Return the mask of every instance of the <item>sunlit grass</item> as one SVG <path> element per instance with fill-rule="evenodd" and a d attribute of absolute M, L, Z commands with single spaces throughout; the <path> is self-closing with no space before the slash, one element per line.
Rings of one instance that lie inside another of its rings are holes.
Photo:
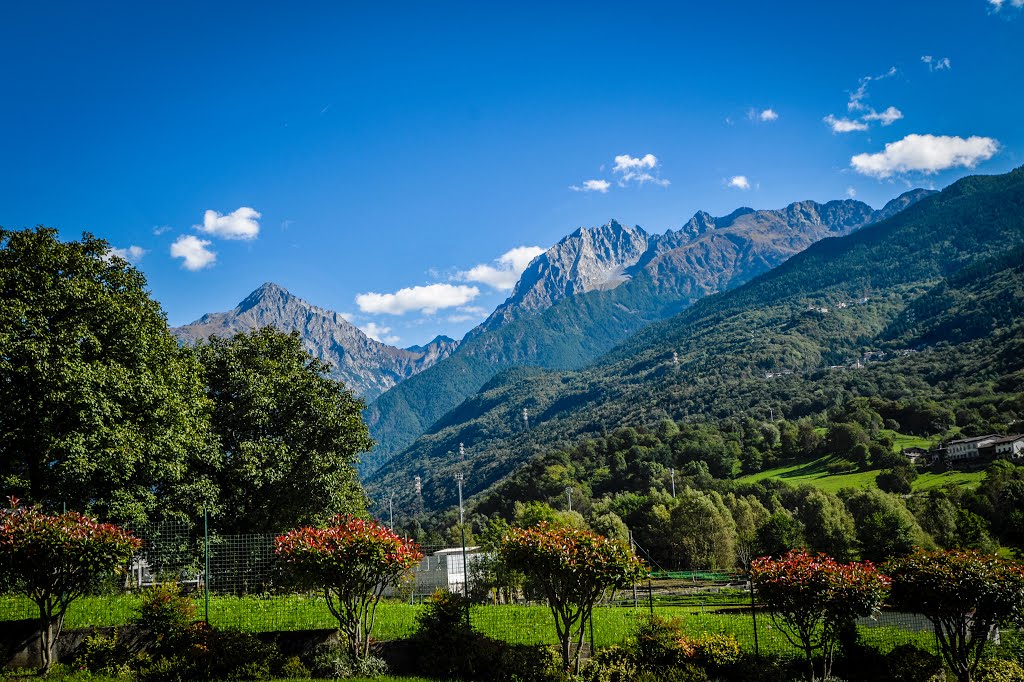
<path fill-rule="evenodd" d="M 295 595 L 262 597 L 210 597 L 210 622 L 217 627 L 251 632 L 337 628 L 337 624 L 322 599 Z M 514 644 L 533 645 L 557 644 L 552 616 L 546 606 L 505 605 L 501 606 L 473 606 L 470 620 L 476 629 L 487 636 Z M 704 605 L 654 605 L 653 612 L 660 616 L 679 619 L 685 631 L 694 634 L 710 632 L 734 635 L 745 650 L 754 651 L 754 623 L 748 608 L 728 607 L 710 602 Z M 137 595 L 112 597 L 87 597 L 74 603 L 68 613 L 66 627 L 72 629 L 93 626 L 118 626 L 130 623 L 139 603 Z M 637 623 L 652 610 L 641 601 L 641 607 L 606 606 L 595 609 L 593 621 L 593 641 L 596 646 L 623 644 L 635 630 Z M 383 641 L 407 638 L 414 633 L 422 606 L 395 602 L 383 602 L 378 609 L 374 638 Z M 865 628 L 861 629 L 867 643 L 886 651 L 898 644 L 913 642 L 931 648 L 933 638 L 930 634 L 891 627 Z M 796 652 L 764 613 L 758 613 L 758 643 L 761 652 L 787 654 Z M 0 620 L 30 618 L 35 615 L 34 606 L 24 598 L 0 597 Z M 197 602 L 199 617 L 203 616 L 204 603 L 200 598 Z"/>

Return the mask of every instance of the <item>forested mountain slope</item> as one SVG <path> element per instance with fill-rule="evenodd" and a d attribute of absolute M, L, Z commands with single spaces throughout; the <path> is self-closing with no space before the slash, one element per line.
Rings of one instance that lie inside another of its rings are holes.
<path fill-rule="evenodd" d="M 645 325 L 676 313 L 709 294 L 730 289 L 768 270 L 822 238 L 845 234 L 894 214 L 933 193 L 919 189 L 906 192 L 877 211 L 860 201 L 797 202 L 779 210 L 738 209 L 728 216 L 716 218 L 701 211 L 680 229 L 656 236 L 613 221 L 599 228 L 580 228 L 534 260 L 525 271 L 511 296 L 482 324 L 468 334 L 457 351 L 433 367 L 388 391 L 367 408 L 367 420 L 379 447 L 363 463 L 363 474 L 370 474 L 500 372 L 508 368 L 529 366 L 557 369 L 579 369 Z"/>
<path fill-rule="evenodd" d="M 1024 346 L 1021 341 L 1024 287 L 1016 251 L 1024 245 L 1024 168 L 1002 176 L 971 176 L 885 221 L 843 237 L 824 240 L 738 289 L 706 298 L 674 318 L 648 326 L 583 371 L 498 376 L 369 480 L 370 493 L 384 488 L 403 495 L 412 476 L 423 476 L 424 505 L 434 509 L 452 503 L 452 474 L 461 466 L 470 495 L 493 485 L 534 454 L 619 425 L 642 425 L 665 417 L 750 415 L 767 416 L 769 409 L 783 410 L 788 418 L 823 409 L 853 395 L 941 395 L 966 389 L 1021 391 Z M 466 462 L 458 462 L 458 443 L 465 443 Z M 528 428 L 520 418 L 524 407 L 530 416 Z"/>

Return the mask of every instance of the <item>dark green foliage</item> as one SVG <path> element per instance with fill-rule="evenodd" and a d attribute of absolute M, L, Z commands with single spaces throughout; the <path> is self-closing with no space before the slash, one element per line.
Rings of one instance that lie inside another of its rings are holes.
<path fill-rule="evenodd" d="M 888 672 L 894 682 L 926 682 L 934 675 L 942 670 L 942 665 L 940 657 L 913 644 L 905 644 L 894 647 L 886 657 Z"/>
<path fill-rule="evenodd" d="M 660 668 L 678 666 L 682 661 L 679 641 L 682 636 L 682 624 L 678 621 L 674 621 L 655 615 L 643 617 L 639 620 L 633 637 L 635 644 L 636 659 L 638 667 L 648 670 Z"/>
<path fill-rule="evenodd" d="M 213 475 L 221 492 L 217 526 L 226 533 L 276 532 L 304 525 L 320 523 L 339 513 L 362 513 L 365 502 L 354 468 L 359 453 L 373 446 L 360 413 L 364 405 L 339 382 L 329 378 L 327 366 L 306 353 L 297 333 L 286 334 L 267 327 L 225 339 L 213 337 L 195 349 L 204 370 L 213 407 L 212 424 L 224 455 Z"/>
<path fill-rule="evenodd" d="M 865 489 L 847 498 L 847 506 L 853 516 L 856 526 L 861 558 L 880 563 L 891 557 L 903 556 L 912 552 L 915 547 L 932 547 L 934 543 L 923 531 L 917 521 L 898 496 L 875 489 Z"/>
<path fill-rule="evenodd" d="M 783 509 L 772 514 L 764 525 L 758 530 L 754 546 L 754 555 L 759 556 L 779 556 L 803 544 L 802 529 L 800 522 Z"/>
<path fill-rule="evenodd" d="M 0 231 L 0 400 L 0 499 L 13 495 L 59 512 L 63 505 L 109 518 L 138 521 L 173 512 L 193 513 L 217 497 L 208 473 L 215 460 L 208 420 L 210 404 L 204 395 L 200 369 L 190 353 L 180 349 L 158 304 L 149 297 L 144 276 L 123 260 L 112 255 L 108 243 L 85 233 L 80 241 L 61 242 L 55 229 L 40 227 L 32 230 Z"/>
<path fill-rule="evenodd" d="M 471 628 L 468 617 L 469 599 L 445 590 L 438 590 L 428 599 L 424 610 L 418 615 L 418 628 L 413 638 L 417 657 L 417 669 L 445 679 L 472 680 L 480 674 L 477 668 L 481 663 L 488 664 L 492 661 L 482 661 L 480 654 L 484 644 L 484 637 Z"/>
<path fill-rule="evenodd" d="M 917 472 L 911 466 L 903 466 L 885 470 L 878 474 L 876 481 L 878 488 L 884 491 L 903 495 L 908 494 L 912 491 L 912 486 L 913 482 L 917 477 Z"/>

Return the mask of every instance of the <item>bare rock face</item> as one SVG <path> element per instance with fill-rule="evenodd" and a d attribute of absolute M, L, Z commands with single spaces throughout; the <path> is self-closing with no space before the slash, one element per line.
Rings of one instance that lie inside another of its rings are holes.
<path fill-rule="evenodd" d="M 591 291 L 612 289 L 643 272 L 649 273 L 662 293 L 678 294 L 681 299 L 691 300 L 727 288 L 768 270 L 822 238 L 845 235 L 868 224 L 884 220 L 932 193 L 927 190 L 913 190 L 891 201 L 879 212 L 862 202 L 850 199 L 826 202 L 800 201 L 778 210 L 759 210 L 743 207 L 717 218 L 701 210 L 679 229 L 652 236 L 639 227 L 627 227 L 614 220 L 598 228 L 579 228 L 535 259 L 524 272 L 510 297 L 466 337 L 467 341 L 521 318 L 536 315 L 563 299 Z"/>
<path fill-rule="evenodd" d="M 626 270 L 637 262 L 647 249 L 650 236 L 640 227 L 626 227 L 613 220 L 603 226 L 594 228 L 579 228 L 532 261 L 522 275 L 511 296 L 467 336 L 467 340 L 514 320 L 540 312 L 565 298 L 590 291 L 614 288 L 629 279 Z"/>
<path fill-rule="evenodd" d="M 293 295 L 278 285 L 267 282 L 251 293 L 231 311 L 206 314 L 197 321 L 171 330 L 183 343 L 194 343 L 214 335 L 224 337 L 266 326 L 272 326 L 286 332 L 298 331 L 307 350 L 313 355 L 333 367 L 332 376 L 343 381 L 354 392 L 368 401 L 405 379 L 424 370 L 452 353 L 459 343 L 446 337 L 438 337 L 426 345 L 403 349 L 393 347 L 370 338 L 336 312 L 317 307 Z"/>

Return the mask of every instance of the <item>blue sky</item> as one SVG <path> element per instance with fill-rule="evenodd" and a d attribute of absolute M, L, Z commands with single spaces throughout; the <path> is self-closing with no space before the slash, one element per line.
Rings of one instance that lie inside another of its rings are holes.
<path fill-rule="evenodd" d="M 400 346 L 424 342 L 440 332 L 459 338 L 500 302 L 534 247 L 546 248 L 573 229 L 617 219 L 656 232 L 677 228 L 699 209 L 721 216 L 741 205 L 772 209 L 800 199 L 828 200 L 853 195 L 877 207 L 911 186 L 941 187 L 967 173 L 1002 173 L 1024 163 L 1024 0 L 932 2 L 786 3 L 552 3 L 54 3 L 7 3 L 0 16 L 0 224 L 9 229 L 46 223 L 72 239 L 89 229 L 137 261 L 173 325 L 231 307 L 262 282 L 274 281 L 316 304 L 351 314 L 354 323 Z"/>

